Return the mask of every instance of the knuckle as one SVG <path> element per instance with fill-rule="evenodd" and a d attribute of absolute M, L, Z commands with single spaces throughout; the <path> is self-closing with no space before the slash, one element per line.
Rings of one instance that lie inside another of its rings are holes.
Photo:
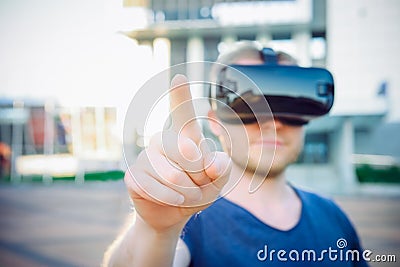
<path fill-rule="evenodd" d="M 145 180 L 150 178 L 142 172 L 136 169 L 136 168 L 132 168 L 125 173 L 124 181 L 129 190 L 131 190 L 137 192 L 143 191 L 147 191 L 148 185 L 149 183 Z"/>
<path fill-rule="evenodd" d="M 133 178 L 133 188 L 138 192 L 145 192 L 146 194 L 150 194 L 151 192 L 151 187 L 149 182 L 143 179 L 150 179 L 146 176 L 143 176 L 141 180 L 136 179 L 136 177 L 141 177 L 138 175 Z"/>
<path fill-rule="evenodd" d="M 166 189 L 161 189 L 156 199 L 161 202 L 169 205 L 170 204 L 176 204 L 179 200 L 179 196 L 178 194 L 174 194 L 170 191 Z"/>
<path fill-rule="evenodd" d="M 201 157 L 201 153 L 194 141 L 188 138 L 184 138 L 179 144 L 179 150 L 184 159 L 191 161 L 198 161 Z"/>
<path fill-rule="evenodd" d="M 150 172 L 157 169 L 157 160 L 159 157 L 159 152 L 148 148 L 142 151 L 141 151 L 134 166 L 138 168 L 139 169 L 144 170 Z"/>
<path fill-rule="evenodd" d="M 179 185 L 182 183 L 183 179 L 183 173 L 175 168 L 173 167 L 165 173 L 163 179 L 170 183 L 175 185 Z"/>
<path fill-rule="evenodd" d="M 124 178 L 124 182 L 127 187 L 129 187 L 132 183 L 133 176 L 132 175 L 133 168 L 132 167 L 128 169 L 125 173 Z"/>
<path fill-rule="evenodd" d="M 209 177 L 204 173 L 199 173 L 197 174 L 193 174 L 192 176 L 196 184 L 201 185 L 205 185 L 211 182 Z"/>
<path fill-rule="evenodd" d="M 128 170 L 127 172 L 126 170 L 124 177 L 124 182 L 127 187 L 130 183 L 129 179 L 131 179 L 131 177 Z"/>
<path fill-rule="evenodd" d="M 139 195 L 142 193 L 135 180 L 133 176 L 127 171 L 125 174 L 124 178 L 124 182 L 129 194 L 132 196 L 132 195 L 139 194 Z"/>

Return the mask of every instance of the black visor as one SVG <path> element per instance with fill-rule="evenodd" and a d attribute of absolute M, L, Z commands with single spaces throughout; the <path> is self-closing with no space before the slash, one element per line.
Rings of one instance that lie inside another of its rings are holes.
<path fill-rule="evenodd" d="M 334 85 L 333 78 L 330 72 L 325 69 L 319 68 L 306 68 L 295 66 L 291 66 L 271 64 L 263 65 L 233 65 L 227 66 L 220 71 L 214 91 L 210 94 L 215 95 L 216 103 L 214 106 L 218 116 L 222 120 L 230 123 L 234 123 L 239 119 L 244 123 L 249 123 L 253 122 L 257 119 L 255 115 L 260 116 L 271 116 L 288 120 L 300 125 L 305 123 L 314 118 L 327 114 L 333 105 L 334 93 Z M 270 112 L 266 112 L 265 106 L 268 102 Z M 236 114 L 232 117 L 232 110 Z"/>

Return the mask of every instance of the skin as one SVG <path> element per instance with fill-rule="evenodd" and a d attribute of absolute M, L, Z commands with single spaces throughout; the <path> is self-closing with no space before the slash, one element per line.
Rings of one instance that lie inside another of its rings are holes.
<path fill-rule="evenodd" d="M 286 183 L 285 172 L 286 168 L 292 163 L 296 161 L 302 149 L 304 141 L 304 131 L 303 127 L 286 125 L 277 120 L 271 120 L 259 124 L 255 123 L 242 126 L 224 124 L 223 128 L 215 123 L 211 127 L 213 132 L 219 137 L 224 146 L 225 151 L 230 155 L 233 163 L 230 179 L 224 189 L 223 194 L 226 198 L 250 211 L 254 215 L 264 222 L 278 229 L 287 230 L 296 225 L 299 219 L 301 211 L 301 203 L 298 197 L 291 187 Z M 252 178 L 262 182 L 260 187 L 255 193 L 249 194 L 249 188 Z M 226 142 L 228 133 L 231 144 L 236 144 L 232 147 Z M 247 136 L 248 142 L 243 142 L 244 132 Z M 210 112 L 209 116 L 215 117 L 214 113 Z"/>
<path fill-rule="evenodd" d="M 197 122 L 192 119 L 196 117 L 191 102 L 191 96 L 186 77 L 182 75 L 176 75 L 171 83 L 170 100 L 170 107 L 173 126 L 172 131 L 154 136 L 145 150 L 140 153 L 135 163 L 126 173 L 124 180 L 130 196 L 134 204 L 136 217 L 134 221 L 114 243 L 105 255 L 103 265 L 108 266 L 172 266 L 177 245 L 181 231 L 191 215 L 209 206 L 217 197 L 228 180 L 231 167 L 231 161 L 227 154 L 222 152 L 210 152 L 204 142 L 204 138 Z M 176 257 L 180 261 L 179 266 L 187 265 L 189 257 L 184 262 L 185 255 Z M 191 120 L 194 123 L 185 123 Z"/>
<path fill-rule="evenodd" d="M 275 119 L 258 124 L 256 123 L 243 126 L 224 124 L 220 122 L 212 111 L 209 112 L 211 130 L 220 140 L 225 152 L 210 152 L 205 143 L 199 125 L 195 122 L 187 124 L 185 122 L 195 118 L 189 87 L 184 85 L 187 81 L 183 75 L 174 76 L 171 88 L 178 88 L 170 93 L 173 126 L 173 130 L 163 135 L 157 135 L 151 141 L 149 147 L 140 154 L 136 162 L 126 174 L 125 181 L 129 194 L 135 206 L 136 216 L 105 254 L 103 266 L 189 266 L 190 254 L 185 244 L 179 238 L 181 231 L 191 215 L 208 207 L 220 194 L 246 209 L 265 223 L 278 229 L 285 230 L 291 229 L 298 223 L 301 212 L 301 201 L 291 187 L 286 184 L 284 171 L 288 165 L 297 159 L 303 145 L 304 135 L 304 128 L 285 125 Z M 252 179 L 263 181 L 259 189 L 250 195 L 249 188 Z M 261 59 L 252 59 L 249 61 L 238 61 L 237 64 L 259 64 Z M 177 144 L 177 147 L 170 147 L 170 144 Z M 243 142 L 246 135 L 248 142 Z"/>
<path fill-rule="evenodd" d="M 296 161 L 299 154 L 303 148 L 304 138 L 304 132 L 303 127 L 295 127 L 284 124 L 278 120 L 270 120 L 265 122 L 240 125 L 234 125 L 224 124 L 224 129 L 216 129 L 217 125 L 212 125 L 214 133 L 218 136 L 225 150 L 230 156 L 235 165 L 242 167 L 246 171 L 261 177 L 275 177 L 282 173 L 288 165 Z M 208 115 L 216 119 L 215 113 L 211 112 Z M 243 142 L 243 136 L 247 136 L 247 142 Z"/>
<path fill-rule="evenodd" d="M 223 147 L 231 157 L 233 163 L 229 181 L 222 192 L 226 198 L 244 208 L 265 223 L 280 230 L 288 230 L 294 227 L 299 221 L 301 212 L 301 202 L 295 191 L 286 183 L 285 170 L 290 164 L 296 161 L 303 147 L 304 141 L 304 127 L 286 125 L 277 120 L 270 120 L 241 126 L 235 125 L 210 123 L 210 126 L 214 134 L 219 137 Z M 247 65 L 264 64 L 260 58 L 251 58 L 247 57 L 235 60 L 237 64 Z M 249 190 L 252 179 L 262 183 L 256 192 L 250 194 Z M 243 142 L 243 136 L 247 136 L 248 143 Z M 216 115 L 210 112 L 209 116 L 215 119 Z M 231 141 L 227 142 L 227 131 Z M 238 183 L 236 177 L 241 177 Z M 235 145 L 230 147 L 230 143 Z"/>
<path fill-rule="evenodd" d="M 251 173 L 255 173 L 259 176 L 263 177 L 275 177 L 283 173 L 287 166 L 296 160 L 302 149 L 304 141 L 304 131 L 303 127 L 297 127 L 286 125 L 277 120 L 269 120 L 250 124 L 238 125 L 223 124 L 229 133 L 229 137 L 235 145 L 234 149 L 238 152 L 231 156 L 233 161 L 244 168 Z M 220 137 L 220 140 L 229 154 L 232 154 L 232 147 L 228 146 L 227 136 L 223 136 L 221 129 L 217 129 L 213 124 L 214 134 Z M 251 65 L 264 64 L 260 58 L 251 58 L 248 57 L 236 60 L 236 64 L 247 65 Z M 248 143 L 238 141 L 243 139 L 243 134 L 247 135 Z M 215 114 L 210 111 L 209 116 L 216 119 Z M 243 150 L 248 152 L 243 157 Z M 285 62 L 280 62 L 280 64 L 285 64 Z"/>

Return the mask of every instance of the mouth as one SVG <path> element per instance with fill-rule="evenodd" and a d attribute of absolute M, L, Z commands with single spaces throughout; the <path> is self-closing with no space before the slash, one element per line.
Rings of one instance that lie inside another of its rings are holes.
<path fill-rule="evenodd" d="M 261 145 L 267 147 L 277 147 L 275 148 L 282 147 L 284 145 L 282 141 L 277 140 L 263 139 L 262 140 L 256 141 L 255 144 L 257 145 Z"/>

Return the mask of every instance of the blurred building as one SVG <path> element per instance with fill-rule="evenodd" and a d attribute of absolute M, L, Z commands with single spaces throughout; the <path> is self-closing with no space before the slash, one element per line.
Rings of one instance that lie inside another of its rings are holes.
<path fill-rule="evenodd" d="M 108 172 L 120 169 L 121 147 L 117 139 L 112 132 L 115 127 L 116 119 L 116 113 L 115 108 L 103 107 L 83 107 L 67 108 L 58 106 L 53 102 L 33 101 L 29 99 L 20 100 L 8 99 L 0 99 L 0 157 L 1 161 L 0 172 L 0 182 L 8 178 L 12 182 L 19 182 L 25 179 L 31 180 L 35 177 L 46 182 L 51 182 L 53 178 L 69 178 L 81 182 L 88 173 Z"/>
<path fill-rule="evenodd" d="M 370 154 L 386 155 L 389 151 L 382 151 L 382 142 L 370 142 L 373 138 L 377 138 L 380 129 L 385 129 L 386 143 L 391 141 L 390 157 L 382 156 L 372 157 L 373 163 L 382 166 L 399 163 L 400 155 L 399 141 L 395 136 L 400 116 L 399 107 L 396 103 L 400 97 L 400 80 L 396 73 L 400 73 L 400 54 L 394 52 L 400 45 L 400 35 L 396 25 L 400 23 L 400 3 L 396 1 L 291 0 L 242 1 L 180 0 L 167 1 L 157 0 L 124 0 L 125 7 L 139 6 L 149 10 L 149 23 L 147 27 L 126 32 L 128 36 L 136 40 L 139 44 L 150 48 L 156 61 L 166 62 L 170 65 L 192 61 L 215 61 L 217 54 L 237 40 L 257 40 L 264 45 L 287 52 L 295 56 L 301 66 L 315 66 L 326 67 L 334 74 L 336 87 L 335 104 L 330 116 L 316 120 L 307 127 L 306 143 L 298 164 L 291 167 L 289 176 L 294 178 L 293 181 L 302 185 L 331 191 L 356 189 L 358 184 L 355 172 L 355 165 L 371 161 Z M 386 121 L 390 123 L 394 127 L 387 127 Z"/>
<path fill-rule="evenodd" d="M 400 143 L 398 137 L 400 114 L 400 53 L 395 52 L 400 45 L 400 2 L 396 0 L 268 0 L 262 1 L 162 0 L 87 0 L 84 4 L 72 1 L 57 2 L 42 0 L 43 9 L 31 12 L 34 4 L 27 1 L 23 4 L 10 1 L 2 3 L 3 15 L 0 30 L 5 37 L 0 47 L 0 52 L 4 58 L 0 65 L 4 74 L 1 79 L 0 98 L 0 178 L 11 174 L 12 180 L 20 181 L 20 174 L 51 174 L 64 168 L 64 173 L 75 173 L 82 177 L 87 171 L 104 171 L 123 168 L 121 145 L 125 111 L 140 85 L 156 73 L 172 65 L 193 61 L 215 61 L 219 53 L 238 40 L 257 40 L 264 45 L 290 53 L 297 58 L 300 65 L 327 67 L 335 76 L 335 103 L 330 116 L 313 121 L 307 128 L 306 143 L 298 163 L 291 167 L 289 176 L 296 182 L 308 186 L 330 190 L 355 189 L 358 184 L 356 174 L 360 166 L 369 165 L 379 170 L 391 168 L 396 175 L 389 174 L 400 181 Z M 141 131 L 133 134 L 136 139 L 134 154 L 146 143 L 147 137 Z M 159 111 L 155 117 L 161 117 L 168 112 Z M 30 96 L 40 100 L 33 104 Z M 169 103 L 163 103 L 165 111 Z M 26 28 L 36 29 L 27 32 Z M 118 31 L 130 37 L 122 36 Z"/>

